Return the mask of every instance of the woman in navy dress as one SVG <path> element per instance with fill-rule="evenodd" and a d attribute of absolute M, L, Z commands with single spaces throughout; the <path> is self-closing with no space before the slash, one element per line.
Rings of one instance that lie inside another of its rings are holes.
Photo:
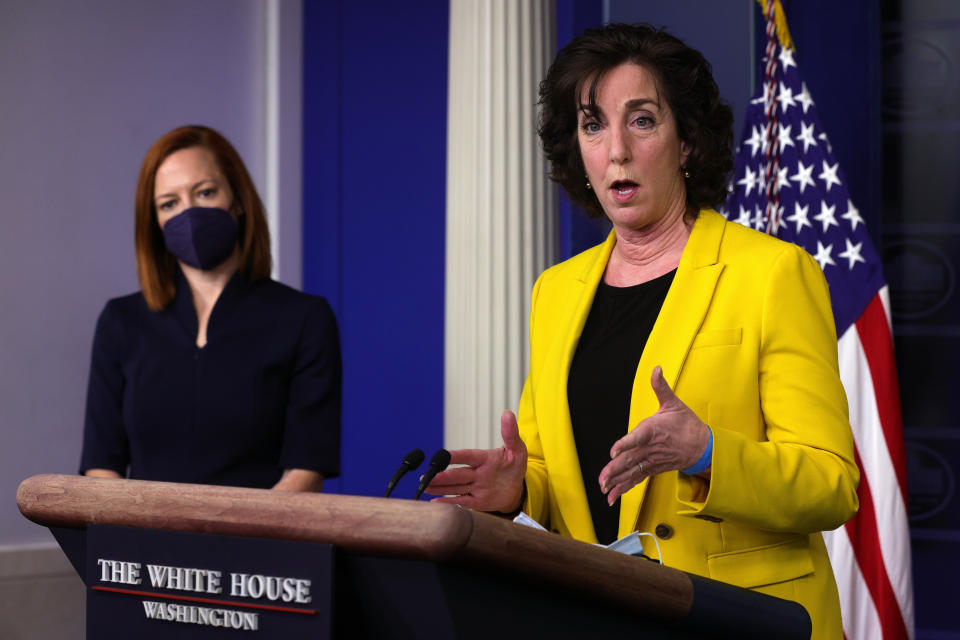
<path fill-rule="evenodd" d="M 85 475 L 282 489 L 320 491 L 324 479 L 339 475 L 341 368 L 338 333 L 334 315 L 324 298 L 304 294 L 270 279 L 271 260 L 268 230 L 262 204 L 241 158 L 225 138 L 208 127 L 184 126 L 163 135 L 147 152 L 137 181 L 135 239 L 140 292 L 108 301 L 97 322 L 89 383 L 80 471 Z"/>

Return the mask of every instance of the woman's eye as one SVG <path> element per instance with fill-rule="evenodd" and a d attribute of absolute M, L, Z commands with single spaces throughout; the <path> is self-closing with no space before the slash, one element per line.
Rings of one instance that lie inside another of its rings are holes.
<path fill-rule="evenodd" d="M 585 133 L 591 134 L 596 133 L 600 131 L 600 126 L 598 122 L 589 121 L 584 123 L 581 127 Z"/>
<path fill-rule="evenodd" d="M 166 211 L 171 209 L 174 205 L 174 201 L 170 200 L 172 201 L 166 201 L 161 203 L 158 207 L 160 209 Z"/>
<path fill-rule="evenodd" d="M 208 198 L 213 196 L 216 192 L 216 189 L 212 188 L 207 188 L 200 191 L 199 194 L 202 197 Z"/>
<path fill-rule="evenodd" d="M 653 121 L 650 117 L 646 116 L 638 116 L 634 121 L 635 125 L 641 128 L 645 128 L 651 125 Z"/>

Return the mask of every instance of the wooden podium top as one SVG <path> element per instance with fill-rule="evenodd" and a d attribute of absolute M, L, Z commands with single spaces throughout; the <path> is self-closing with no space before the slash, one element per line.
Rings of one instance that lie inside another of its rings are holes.
<path fill-rule="evenodd" d="M 394 499 L 101 478 L 66 475 L 36 475 L 21 482 L 16 499 L 22 514 L 41 526 L 83 528 L 90 524 L 125 526 L 176 531 L 328 543 L 359 554 L 480 565 L 546 582 L 664 619 L 681 619 L 689 613 L 695 589 L 688 574 L 652 562 L 513 523 L 505 519 L 447 504 Z"/>

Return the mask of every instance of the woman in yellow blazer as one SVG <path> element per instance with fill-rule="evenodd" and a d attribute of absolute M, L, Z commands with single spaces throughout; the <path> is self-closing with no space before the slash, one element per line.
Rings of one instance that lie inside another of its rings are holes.
<path fill-rule="evenodd" d="M 612 25 L 586 32 L 561 51 L 541 86 L 541 135 L 554 178 L 589 212 L 608 217 L 614 227 L 606 242 L 544 272 L 534 286 L 530 323 L 531 363 L 516 420 L 508 411 L 501 422 L 505 446 L 494 451 L 453 451 L 452 462 L 468 465 L 439 474 L 430 488 L 444 500 L 491 511 L 523 510 L 553 531 L 587 542 L 598 542 L 597 525 L 608 518 L 596 498 L 619 507 L 618 537 L 637 530 L 657 535 L 661 561 L 675 568 L 802 603 L 811 615 L 814 638 L 842 637 L 838 594 L 820 531 L 839 527 L 856 512 L 858 473 L 837 360 L 836 337 L 826 282 L 816 262 L 799 247 L 727 221 L 710 208 L 723 201 L 731 160 L 732 119 L 701 55 L 668 34 L 645 26 Z M 586 456 L 616 412 L 584 413 L 583 406 L 596 406 L 592 393 L 608 404 L 622 403 L 627 419 L 609 441 L 601 441 L 603 461 Z M 606 393 L 618 383 L 628 397 L 619 399 Z M 612 340 L 615 348 L 591 353 L 597 344 Z M 649 316 L 652 327 L 638 328 Z"/>

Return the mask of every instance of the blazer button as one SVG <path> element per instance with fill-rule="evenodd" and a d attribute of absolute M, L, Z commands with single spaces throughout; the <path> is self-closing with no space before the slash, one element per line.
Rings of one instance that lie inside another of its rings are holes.
<path fill-rule="evenodd" d="M 665 540 L 670 538 L 673 534 L 673 529 L 668 525 L 664 523 L 661 523 L 656 526 L 655 531 L 656 536 L 660 538 Z"/>

